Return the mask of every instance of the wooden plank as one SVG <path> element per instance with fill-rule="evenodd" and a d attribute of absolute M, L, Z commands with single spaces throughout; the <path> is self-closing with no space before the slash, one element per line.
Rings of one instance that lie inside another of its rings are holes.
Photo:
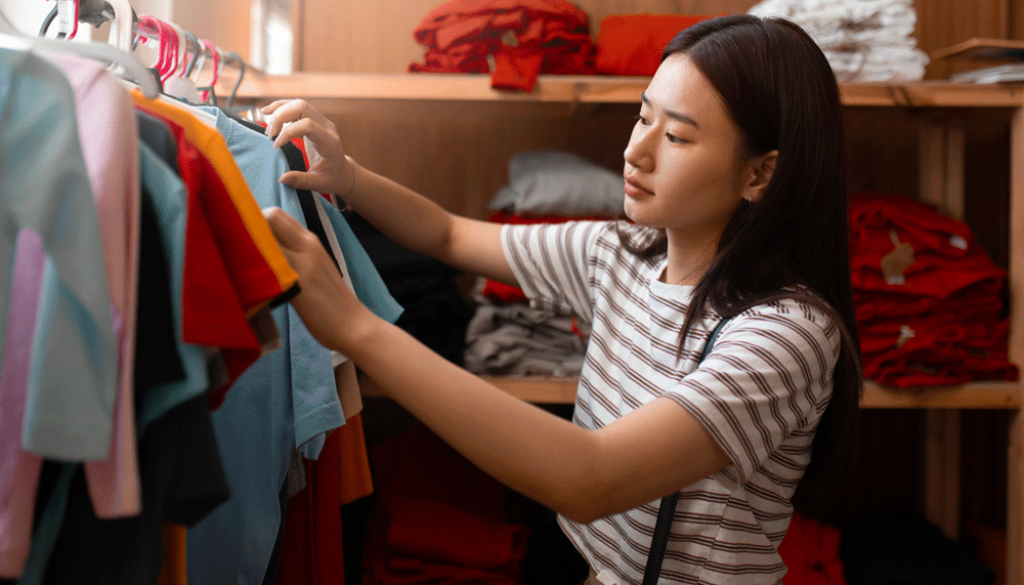
<path fill-rule="evenodd" d="M 930 522 L 939 527 L 947 538 L 959 541 L 960 525 L 960 456 L 960 422 L 959 412 L 955 410 L 931 410 L 926 413 L 925 506 L 925 515 Z"/>
<path fill-rule="evenodd" d="M 945 138 L 945 188 L 943 209 L 948 216 L 961 221 L 965 219 L 965 131 L 960 127 L 947 127 Z"/>
<path fill-rule="evenodd" d="M 930 59 L 937 60 L 946 58 L 955 59 L 981 59 L 1001 61 L 1018 61 L 1024 59 L 1024 41 L 1001 38 L 972 38 L 966 41 L 934 51 Z"/>
<path fill-rule="evenodd" d="M 1014 114 L 1011 125 L 1010 158 L 1010 250 L 1009 275 L 1011 295 L 1010 314 L 1009 360 L 1019 366 L 1024 365 L 1024 108 L 1019 108 Z M 1024 421 L 1021 414 L 1016 413 L 1011 427 L 1008 449 L 1007 557 L 1007 584 L 1012 585 L 1024 585 Z"/>
<path fill-rule="evenodd" d="M 941 126 L 933 125 L 924 125 L 919 129 L 918 156 L 918 165 L 919 169 L 918 182 L 918 200 L 943 210 L 945 202 L 945 130 Z"/>
<path fill-rule="evenodd" d="M 649 82 L 649 78 L 601 76 L 540 76 L 532 93 L 491 89 L 489 76 L 470 74 L 377 74 L 301 73 L 281 76 L 247 75 L 238 94 L 242 99 L 262 102 L 282 98 L 385 101 L 394 100 L 400 101 L 511 102 L 616 103 L 639 103 L 640 95 Z M 960 84 L 924 82 L 898 85 L 880 84 L 841 84 L 843 104 L 858 107 L 988 107 L 1016 108 L 1024 104 L 1024 87 L 1016 86 Z"/>

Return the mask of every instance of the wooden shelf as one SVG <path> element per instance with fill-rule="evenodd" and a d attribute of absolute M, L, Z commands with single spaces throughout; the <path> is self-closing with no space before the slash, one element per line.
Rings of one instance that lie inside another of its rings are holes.
<path fill-rule="evenodd" d="M 861 402 L 862 409 L 1003 409 L 1014 410 L 1022 408 L 1021 389 L 1016 382 L 977 382 L 952 386 L 929 387 L 903 390 L 868 382 L 865 387 Z M 537 377 L 483 377 L 489 382 L 512 395 L 528 402 L 543 404 L 574 404 L 578 378 Z M 364 395 L 371 397 L 384 396 L 373 381 L 363 377 L 361 383 Z"/>
<path fill-rule="evenodd" d="M 303 73 L 279 76 L 257 75 L 245 79 L 236 97 L 243 102 L 264 102 L 285 98 L 299 98 L 317 102 L 332 100 L 362 101 L 379 104 L 390 101 L 538 103 L 572 104 L 637 103 L 650 78 L 642 77 L 579 76 L 542 75 L 531 93 L 491 89 L 489 76 L 480 74 L 418 74 Z M 861 83 L 841 85 L 844 105 L 863 107 L 996 107 L 1011 108 L 1024 106 L 1024 85 L 980 85 L 925 81 L 916 83 L 896 84 Z"/>

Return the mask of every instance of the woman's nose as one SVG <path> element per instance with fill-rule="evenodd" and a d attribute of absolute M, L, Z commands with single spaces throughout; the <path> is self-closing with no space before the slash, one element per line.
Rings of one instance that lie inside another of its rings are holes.
<path fill-rule="evenodd" d="M 654 158 L 649 138 L 654 133 L 649 130 L 645 131 L 637 129 L 633 134 L 628 145 L 624 152 L 624 157 L 627 163 L 634 167 L 646 172 L 652 171 L 654 166 Z"/>

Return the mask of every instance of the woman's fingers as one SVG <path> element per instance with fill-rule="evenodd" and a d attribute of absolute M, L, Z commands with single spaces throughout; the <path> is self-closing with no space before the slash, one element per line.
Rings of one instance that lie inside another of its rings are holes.
<path fill-rule="evenodd" d="M 285 125 L 294 122 L 307 118 L 314 120 L 322 126 L 327 126 L 331 124 L 323 115 L 304 100 L 297 99 L 275 102 L 264 109 L 264 113 L 274 115 L 267 129 L 267 136 L 276 137 Z"/>
<path fill-rule="evenodd" d="M 279 148 L 296 138 L 308 138 L 317 145 L 319 154 L 326 155 L 340 145 L 340 140 L 329 132 L 320 124 L 309 118 L 305 118 L 288 125 L 281 130 L 274 142 L 274 147 Z"/>
<path fill-rule="evenodd" d="M 272 232 L 275 238 L 281 246 L 287 250 L 296 251 L 301 251 L 305 244 L 304 239 L 304 235 L 307 231 L 295 219 L 278 207 L 272 207 L 263 209 L 263 213 L 269 224 Z"/>

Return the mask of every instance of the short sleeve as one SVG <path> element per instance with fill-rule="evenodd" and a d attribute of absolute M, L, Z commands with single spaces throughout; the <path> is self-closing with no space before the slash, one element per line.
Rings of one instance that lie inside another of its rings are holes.
<path fill-rule="evenodd" d="M 600 252 L 599 240 L 611 230 L 612 223 L 582 221 L 557 224 L 508 225 L 502 226 L 501 241 L 505 256 L 520 286 L 534 308 L 550 310 L 563 315 L 575 315 L 588 322 L 593 320 L 592 300 L 593 296 L 591 291 L 596 257 Z"/>
<path fill-rule="evenodd" d="M 769 307 L 757 308 L 737 316 L 724 327 L 710 354 L 699 367 L 664 395 L 680 404 L 701 423 L 732 461 L 722 472 L 726 478 L 744 485 L 794 433 L 813 433 L 831 395 L 833 371 L 838 357 L 840 336 L 835 323 L 818 310 L 788 300 Z"/>

